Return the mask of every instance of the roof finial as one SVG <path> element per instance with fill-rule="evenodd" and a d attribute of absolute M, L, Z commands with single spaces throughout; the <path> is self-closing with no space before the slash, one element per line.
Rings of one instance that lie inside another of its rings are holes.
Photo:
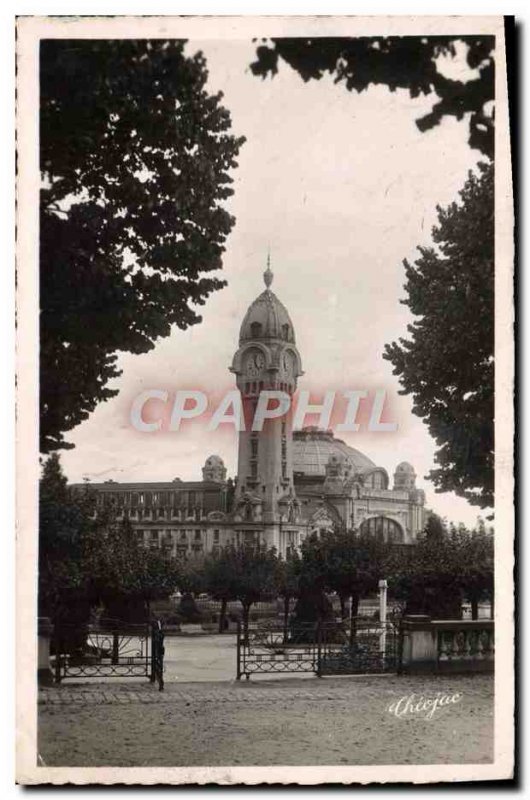
<path fill-rule="evenodd" d="M 267 268 L 263 275 L 264 280 L 267 290 L 271 286 L 273 279 L 273 273 L 270 268 L 270 249 L 269 247 L 267 258 Z"/>

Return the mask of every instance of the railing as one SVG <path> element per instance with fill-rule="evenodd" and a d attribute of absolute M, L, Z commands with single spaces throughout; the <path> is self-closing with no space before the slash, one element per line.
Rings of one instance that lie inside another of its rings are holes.
<path fill-rule="evenodd" d="M 318 638 L 315 625 L 298 626 L 296 630 L 286 631 L 283 626 L 274 623 L 270 624 L 252 625 L 246 631 L 238 621 L 237 630 L 237 654 L 236 679 L 240 680 L 243 675 L 249 680 L 250 676 L 255 674 L 290 673 L 318 673 Z"/>
<path fill-rule="evenodd" d="M 433 625 L 437 633 L 437 657 L 438 669 L 442 671 L 448 669 L 464 669 L 468 666 L 473 667 L 477 672 L 481 669 L 493 669 L 494 655 L 494 622 L 489 620 L 482 620 L 472 621 L 465 620 L 456 622 L 448 621 L 434 621 Z"/>
<path fill-rule="evenodd" d="M 237 663 L 236 676 L 237 680 L 257 674 L 289 673 L 293 674 L 312 673 L 320 677 L 327 675 L 362 674 L 396 672 L 398 668 L 399 636 L 398 628 L 390 622 L 384 623 L 364 618 L 354 618 L 352 627 L 340 622 L 323 622 L 312 624 L 291 624 L 287 627 L 276 622 L 250 625 L 246 632 L 239 622 L 237 632 Z"/>
<path fill-rule="evenodd" d="M 53 639 L 54 658 L 53 669 L 55 682 L 59 684 L 66 679 L 120 678 L 147 677 L 152 682 L 158 681 L 160 691 L 163 687 L 164 634 L 160 622 L 139 625 L 114 620 L 107 622 L 104 626 L 88 625 L 56 624 Z"/>
<path fill-rule="evenodd" d="M 433 620 L 424 616 L 411 616 L 382 623 L 378 620 L 363 615 L 352 619 L 352 626 L 344 622 L 325 622 L 305 626 L 289 624 L 287 628 L 277 621 L 250 625 L 247 632 L 239 623 L 237 634 L 237 680 L 256 674 L 289 673 L 313 673 L 320 677 L 326 675 L 369 674 L 395 672 L 491 672 L 494 668 L 494 623 L 490 620 Z"/>
<path fill-rule="evenodd" d="M 357 617 L 352 622 L 352 627 L 345 623 L 332 626 L 324 624 L 321 629 L 319 651 L 319 675 L 378 674 L 397 671 L 399 658 L 399 628 L 391 622 L 382 622 L 364 617 Z"/>
<path fill-rule="evenodd" d="M 400 671 L 407 672 L 473 672 L 494 671 L 494 620 L 431 620 L 428 616 L 406 616 L 402 622 L 402 654 Z"/>

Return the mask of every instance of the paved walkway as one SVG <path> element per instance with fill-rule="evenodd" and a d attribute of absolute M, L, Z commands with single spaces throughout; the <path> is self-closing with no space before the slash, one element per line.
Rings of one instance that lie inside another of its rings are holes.
<path fill-rule="evenodd" d="M 40 689 L 38 696 L 39 705 L 57 707 L 102 704 L 116 704 L 121 705 L 141 703 L 150 704 L 229 703 L 238 702 L 248 704 L 259 702 L 271 703 L 302 700 L 323 703 L 348 701 L 356 698 L 368 682 L 373 689 L 379 685 L 381 691 L 385 696 L 389 686 L 396 687 L 396 675 L 388 676 L 333 678 L 311 678 L 310 683 L 305 679 L 284 677 L 280 686 L 277 680 L 242 681 L 206 683 L 167 684 L 161 693 L 156 686 L 145 681 L 124 683 L 117 681 L 112 685 L 110 681 L 103 685 L 79 685 L 65 683 L 59 687 Z M 410 679 L 400 678 L 398 685 L 410 685 Z M 426 683 L 425 679 L 415 679 L 413 684 Z M 433 678 L 426 681 L 431 685 Z"/>
<path fill-rule="evenodd" d="M 373 764 L 486 763 L 492 760 L 493 678 L 485 675 L 400 677 L 394 675 L 335 678 L 250 682 L 167 684 L 163 693 L 149 683 L 67 685 L 39 691 L 39 752 L 47 766 L 149 766 Z M 424 713 L 397 718 L 389 709 L 394 702 L 408 696 L 432 698 L 459 692 L 460 702 L 436 710 L 431 720 Z"/>

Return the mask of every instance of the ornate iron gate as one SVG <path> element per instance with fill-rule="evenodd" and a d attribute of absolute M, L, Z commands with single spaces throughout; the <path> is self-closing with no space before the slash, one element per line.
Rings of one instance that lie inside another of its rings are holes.
<path fill-rule="evenodd" d="M 363 617 L 354 619 L 352 627 L 346 623 L 331 622 L 302 626 L 290 626 L 287 630 L 277 623 L 252 626 L 245 632 L 242 626 L 238 624 L 237 639 L 237 681 L 243 676 L 248 680 L 254 674 L 290 674 L 313 673 L 320 677 L 328 675 L 365 674 L 397 672 L 400 664 L 401 640 L 399 628 L 391 622 L 381 622 Z"/>
<path fill-rule="evenodd" d="M 103 627 L 92 625 L 84 626 L 64 625 L 56 625 L 53 641 L 55 656 L 54 674 L 56 683 L 60 683 L 66 679 L 119 678 L 146 677 L 152 682 L 157 681 L 161 692 L 163 688 L 164 634 L 160 622 L 138 625 L 123 622 L 115 620 Z"/>

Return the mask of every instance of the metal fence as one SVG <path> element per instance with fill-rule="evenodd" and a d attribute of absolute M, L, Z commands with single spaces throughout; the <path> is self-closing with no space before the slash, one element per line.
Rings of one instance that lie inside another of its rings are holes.
<path fill-rule="evenodd" d="M 147 677 L 152 683 L 157 682 L 161 692 L 164 686 L 163 674 L 164 668 L 164 634 L 160 622 L 137 625 L 115 620 L 103 625 L 87 625 L 55 624 L 52 651 L 55 682 L 59 684 L 66 679 L 120 678 Z"/>
<path fill-rule="evenodd" d="M 319 675 L 366 674 L 378 674 L 398 671 L 400 663 L 401 647 L 400 629 L 397 623 L 379 621 L 364 617 L 358 617 L 352 620 L 352 625 L 341 624 L 333 626 L 324 624 L 320 632 L 319 655 Z"/>
<path fill-rule="evenodd" d="M 358 616 L 349 624 L 338 622 L 323 622 L 312 625 L 293 625 L 286 627 L 273 622 L 249 626 L 247 630 L 239 623 L 237 633 L 237 661 L 236 677 L 239 681 L 244 675 L 247 680 L 253 675 L 313 673 L 320 677 L 326 675 L 360 674 L 398 672 L 401 652 L 399 627 L 390 621 L 384 623 Z"/>
<path fill-rule="evenodd" d="M 315 626 L 299 626 L 295 632 L 286 632 L 283 626 L 273 623 L 251 626 L 247 630 L 238 622 L 237 635 L 237 666 L 236 677 L 239 681 L 243 675 L 248 680 L 252 674 L 291 673 L 316 673 L 318 669 L 318 637 Z"/>

